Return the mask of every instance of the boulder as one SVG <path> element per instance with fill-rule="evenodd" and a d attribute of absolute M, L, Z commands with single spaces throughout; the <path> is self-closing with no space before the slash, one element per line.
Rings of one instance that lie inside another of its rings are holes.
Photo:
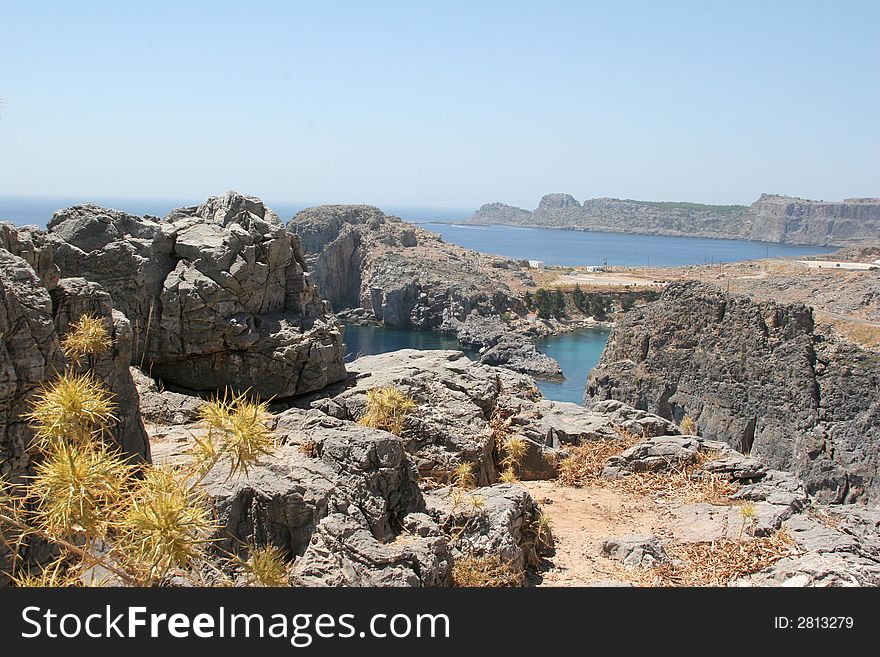
<path fill-rule="evenodd" d="M 625 536 L 606 539 L 602 545 L 602 551 L 605 556 L 620 562 L 627 568 L 652 568 L 667 562 L 669 558 L 657 537 L 653 535 L 637 534 L 631 534 Z"/>
<path fill-rule="evenodd" d="M 539 528 L 540 508 L 525 488 L 515 484 L 498 484 L 462 492 L 462 499 L 458 505 L 453 489 L 448 487 L 425 493 L 427 512 L 437 523 L 446 535 L 452 536 L 450 547 L 455 558 L 497 556 L 516 572 L 523 572 L 527 567 L 536 565 L 541 557 L 551 554 L 553 550 L 553 539 L 548 527 Z M 472 503 L 475 497 L 478 504 Z"/>
<path fill-rule="evenodd" d="M 176 209 L 164 219 L 138 217 L 92 205 L 76 206 L 57 212 L 49 223 L 48 242 L 63 276 L 77 276 L 101 284 L 132 323 L 136 339 L 131 364 L 147 367 L 152 375 L 169 384 L 195 391 L 211 391 L 228 387 L 266 397 L 284 397 L 317 390 L 344 377 L 342 332 L 309 277 L 298 238 L 283 229 L 276 215 L 256 198 L 229 192 L 198 206 Z"/>

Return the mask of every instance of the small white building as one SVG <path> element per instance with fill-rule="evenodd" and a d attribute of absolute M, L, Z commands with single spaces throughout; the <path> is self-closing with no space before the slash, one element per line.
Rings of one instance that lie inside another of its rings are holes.
<path fill-rule="evenodd" d="M 528 261 L 530 269 L 538 269 L 540 270 L 545 268 L 545 264 L 544 261 L 538 260 L 530 260 Z"/>
<path fill-rule="evenodd" d="M 587 273 L 606 272 L 606 265 L 595 265 L 593 266 L 587 266 L 584 268 Z"/>
<path fill-rule="evenodd" d="M 876 262 L 872 263 L 844 262 L 836 261 L 810 260 L 800 260 L 796 262 L 809 268 L 822 269 L 832 269 L 858 271 L 867 271 L 880 269 L 880 263 Z"/>

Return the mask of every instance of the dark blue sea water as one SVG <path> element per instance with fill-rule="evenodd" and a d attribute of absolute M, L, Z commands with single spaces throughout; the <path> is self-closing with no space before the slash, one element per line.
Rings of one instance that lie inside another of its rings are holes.
<path fill-rule="evenodd" d="M 559 361 L 566 378 L 561 382 L 537 381 L 538 385 L 545 397 L 558 401 L 581 402 L 588 373 L 599 361 L 610 331 L 596 328 L 548 338 L 538 343 L 539 350 Z M 445 349 L 462 350 L 456 339 L 433 332 L 413 331 L 369 326 L 347 325 L 345 333 L 346 353 L 346 363 L 362 355 L 374 355 L 407 348 L 420 349 Z M 464 351 L 470 358 L 476 359 L 477 353 Z"/>
<path fill-rule="evenodd" d="M 828 252 L 832 249 L 751 241 L 606 233 L 542 228 L 532 228 L 497 225 L 465 225 L 453 223 L 428 222 L 421 224 L 424 228 L 441 234 L 446 241 L 477 251 L 505 256 L 516 259 L 540 260 L 549 265 L 563 265 L 567 266 L 608 264 L 614 266 L 675 266 L 719 262 L 729 262 L 770 257 L 811 255 Z"/>

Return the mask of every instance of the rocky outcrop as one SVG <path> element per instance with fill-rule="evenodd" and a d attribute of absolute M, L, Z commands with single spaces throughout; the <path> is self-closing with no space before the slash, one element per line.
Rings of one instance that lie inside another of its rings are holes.
<path fill-rule="evenodd" d="M 504 365 L 517 371 L 544 378 L 559 378 L 562 374 L 557 362 L 537 351 L 532 341 L 503 317 L 525 316 L 526 308 L 513 289 L 517 285 L 534 285 L 524 264 L 505 258 L 481 254 L 444 242 L 440 236 L 409 224 L 370 206 L 321 206 L 302 210 L 288 224 L 288 229 L 300 236 L 308 265 L 321 291 L 337 311 L 362 309 L 357 321 L 374 321 L 390 327 L 420 330 L 436 330 L 455 335 L 463 346 L 482 350 L 481 357 L 486 363 Z"/>
<path fill-rule="evenodd" d="M 880 451 L 880 411 L 875 392 L 880 386 L 880 365 L 874 355 L 816 330 L 809 307 L 753 301 L 745 297 L 729 296 L 713 286 L 697 283 L 672 283 L 658 302 L 634 309 L 616 323 L 599 365 L 591 372 L 585 395 L 585 404 L 613 398 L 679 423 L 687 415 L 695 419 L 701 436 L 725 442 L 776 469 L 794 472 L 803 480 L 808 491 L 824 501 L 880 500 L 880 481 L 876 476 Z"/>
<path fill-rule="evenodd" d="M 482 205 L 475 213 L 469 223 L 482 224 L 491 224 L 514 225 L 520 224 L 527 219 L 531 212 L 521 208 L 501 203 L 496 202 Z"/>
<path fill-rule="evenodd" d="M 57 212 L 48 224 L 49 232 L 45 239 L 63 276 L 78 276 L 102 285 L 110 294 L 117 308 L 130 318 L 136 339 L 131 363 L 144 366 L 166 383 L 198 392 L 228 387 L 265 396 L 289 396 L 317 390 L 344 377 L 341 330 L 309 277 L 298 238 L 284 230 L 275 214 L 256 198 L 229 192 L 197 206 L 175 210 L 164 219 L 138 217 L 92 205 L 76 206 Z"/>
<path fill-rule="evenodd" d="M 64 368 L 64 358 L 59 346 L 59 338 L 53 322 L 51 297 L 27 262 L 4 249 L 0 249 L 0 295 L 3 301 L 0 305 L 0 474 L 14 478 L 27 472 L 29 461 L 27 448 L 32 439 L 33 433 L 22 416 L 30 411 L 28 401 L 41 384 L 49 380 Z"/>
<path fill-rule="evenodd" d="M 808 244 L 818 246 L 880 244 L 880 198 L 856 198 L 835 202 L 816 201 L 772 194 L 762 194 L 758 200 L 750 206 L 746 219 L 746 225 L 743 236 L 750 239 L 783 243 Z"/>
<path fill-rule="evenodd" d="M 128 370 L 132 335 L 130 325 L 124 316 L 113 309 L 109 295 L 99 286 L 80 279 L 62 279 L 49 291 L 27 261 L 0 248 L 0 340 L 0 473 L 15 481 L 29 473 L 30 458 L 28 449 L 34 434 L 24 417 L 31 409 L 30 403 L 38 388 L 49 383 L 67 368 L 92 372 L 112 393 L 116 407 L 114 424 L 108 428 L 108 436 L 118 444 L 124 454 L 136 460 L 150 460 L 149 446 L 139 412 L 138 397 Z M 107 352 L 95 355 L 78 364 L 67 362 L 60 348 L 60 339 L 84 313 L 103 319 L 113 344 Z"/>
<path fill-rule="evenodd" d="M 503 224 L 622 233 L 693 236 L 738 239 L 743 229 L 747 207 L 736 205 L 728 206 L 678 202 L 657 202 L 607 198 L 588 199 L 582 204 L 569 194 L 554 193 L 543 196 L 536 209 L 530 212 L 498 203 L 484 205 L 468 223 Z"/>
<path fill-rule="evenodd" d="M 497 556 L 515 572 L 522 573 L 527 567 L 536 565 L 542 557 L 553 552 L 553 539 L 548 525 L 540 526 L 541 510 L 527 490 L 520 486 L 512 484 L 498 484 L 493 486 L 475 489 L 466 493 L 463 502 L 458 503 L 450 488 L 442 488 L 425 494 L 427 513 L 434 519 L 447 535 L 454 537 L 451 543 L 452 553 L 455 558 L 475 557 L 480 558 Z"/>
<path fill-rule="evenodd" d="M 620 439 L 620 431 L 641 435 L 659 435 L 679 432 L 674 425 L 660 418 L 616 402 L 610 402 L 596 411 L 574 404 L 542 399 L 531 378 L 503 368 L 491 367 L 471 361 L 462 352 L 401 350 L 380 355 L 361 357 L 348 366 L 356 379 L 339 390 L 328 390 L 325 397 L 312 402 L 313 407 L 333 417 L 356 421 L 365 414 L 367 393 L 372 388 L 393 387 L 415 400 L 416 407 L 407 417 L 400 434 L 408 451 L 423 477 L 444 483 L 461 462 L 473 463 L 477 485 L 485 486 L 496 482 L 503 443 L 509 436 L 522 437 L 528 449 L 516 474 L 524 480 L 556 477 L 557 463 L 567 455 L 566 447 L 593 440 Z"/>
<path fill-rule="evenodd" d="M 868 244 L 880 244 L 880 198 L 857 198 L 836 202 L 813 201 L 765 193 L 749 207 L 740 205 L 710 205 L 682 202 L 656 202 L 609 198 L 588 199 L 582 204 L 568 194 L 548 194 L 542 198 L 537 208 L 531 212 L 499 203 L 484 204 L 468 222 L 480 224 L 502 224 L 639 234 L 691 236 L 750 240 L 822 246 Z"/>

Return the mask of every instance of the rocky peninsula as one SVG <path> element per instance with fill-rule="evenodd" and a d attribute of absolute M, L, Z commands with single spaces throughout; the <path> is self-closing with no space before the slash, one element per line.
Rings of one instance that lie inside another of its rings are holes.
<path fill-rule="evenodd" d="M 536 209 L 530 211 L 496 202 L 483 205 L 468 222 L 476 224 L 502 224 L 622 233 L 753 240 L 779 243 L 821 246 L 851 246 L 880 244 L 880 198 L 858 198 L 835 202 L 816 201 L 764 193 L 751 206 L 737 205 L 711 205 L 683 202 L 658 202 L 608 198 L 588 199 L 581 203 L 569 194 L 554 193 L 543 196 Z"/>

